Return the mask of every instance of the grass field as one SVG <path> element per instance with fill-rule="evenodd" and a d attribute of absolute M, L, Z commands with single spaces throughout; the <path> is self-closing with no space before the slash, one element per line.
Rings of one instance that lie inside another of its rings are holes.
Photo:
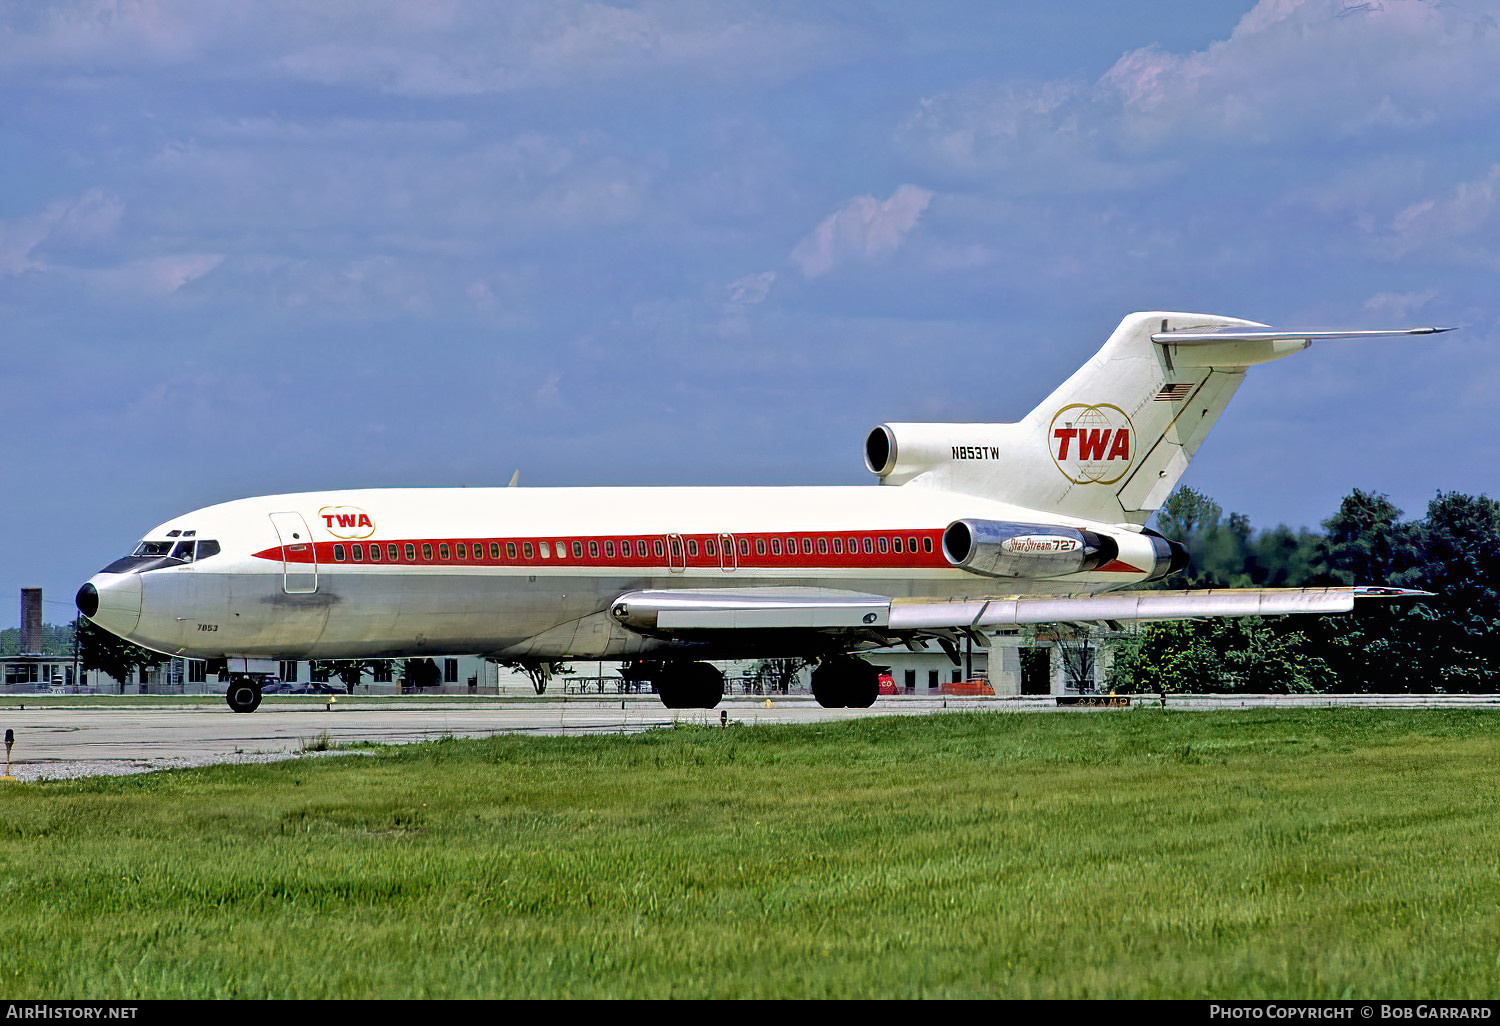
<path fill-rule="evenodd" d="M 633 736 L 449 741 L 342 757 L 0 788 L 0 986 L 5 997 L 348 996 L 1123 996 L 1496 997 L 1500 985 L 1500 717 L 1483 711 L 1272 710 L 1174 714 L 1145 709 L 1109 714 L 953 714 L 800 727 L 682 728 Z"/>

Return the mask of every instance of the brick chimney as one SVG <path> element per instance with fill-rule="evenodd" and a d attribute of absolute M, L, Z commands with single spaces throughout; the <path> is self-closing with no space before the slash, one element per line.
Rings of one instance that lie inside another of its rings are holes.
<path fill-rule="evenodd" d="M 21 597 L 20 654 L 25 655 L 41 654 L 43 646 L 42 617 L 42 588 L 21 588 Z"/>

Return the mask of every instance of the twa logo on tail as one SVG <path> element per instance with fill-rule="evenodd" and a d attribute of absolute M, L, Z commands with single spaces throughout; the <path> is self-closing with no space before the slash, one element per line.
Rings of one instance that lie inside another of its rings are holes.
<path fill-rule="evenodd" d="M 1059 470 L 1071 481 L 1078 484 L 1113 484 L 1125 476 L 1134 461 L 1136 440 L 1132 424 L 1123 410 L 1111 404 L 1072 404 L 1058 411 L 1049 428 L 1050 451 Z"/>
<path fill-rule="evenodd" d="M 334 537 L 342 539 L 362 539 L 371 536 L 375 529 L 372 519 L 364 510 L 355 507 L 343 506 L 329 506 L 319 509 L 318 517 L 324 520 L 325 529 Z"/>

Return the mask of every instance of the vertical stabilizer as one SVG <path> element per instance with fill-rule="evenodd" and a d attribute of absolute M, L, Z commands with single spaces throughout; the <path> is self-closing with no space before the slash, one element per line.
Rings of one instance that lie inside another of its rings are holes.
<path fill-rule="evenodd" d="M 1124 319 L 1098 352 L 1022 421 L 1008 424 L 886 424 L 873 429 L 866 443 L 866 462 L 888 484 L 907 484 L 963 492 L 1091 521 L 1143 524 L 1163 504 L 1242 381 L 1248 367 L 1300 351 L 1318 339 L 1423 334 L 1449 329 L 1429 328 L 1364 331 L 1305 331 L 1273 329 L 1253 321 L 1215 315 L 1156 311 L 1131 314 Z"/>

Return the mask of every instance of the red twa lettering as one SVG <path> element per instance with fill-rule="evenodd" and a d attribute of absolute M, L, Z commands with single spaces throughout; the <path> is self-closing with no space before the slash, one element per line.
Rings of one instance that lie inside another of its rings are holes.
<path fill-rule="evenodd" d="M 1129 431 L 1125 429 L 1118 429 L 1115 433 L 1114 441 L 1107 458 L 1111 460 L 1119 458 L 1130 460 Z"/>
<path fill-rule="evenodd" d="M 1078 460 L 1100 460 L 1105 458 L 1105 452 L 1112 433 L 1111 429 L 1076 429 L 1079 445 Z"/>
<path fill-rule="evenodd" d="M 323 518 L 325 519 L 326 527 L 330 530 L 334 525 L 335 515 L 327 514 L 322 514 Z"/>
<path fill-rule="evenodd" d="M 357 517 L 353 514 L 336 514 L 338 525 L 342 528 L 348 528 L 357 526 Z"/>
<path fill-rule="evenodd" d="M 1053 436 L 1061 442 L 1059 453 L 1057 459 L 1064 460 L 1068 459 L 1069 442 L 1079 433 L 1078 429 L 1056 429 Z"/>
<path fill-rule="evenodd" d="M 366 514 L 359 514 L 357 527 L 369 527 L 373 528 L 373 524 L 368 515 Z"/>

